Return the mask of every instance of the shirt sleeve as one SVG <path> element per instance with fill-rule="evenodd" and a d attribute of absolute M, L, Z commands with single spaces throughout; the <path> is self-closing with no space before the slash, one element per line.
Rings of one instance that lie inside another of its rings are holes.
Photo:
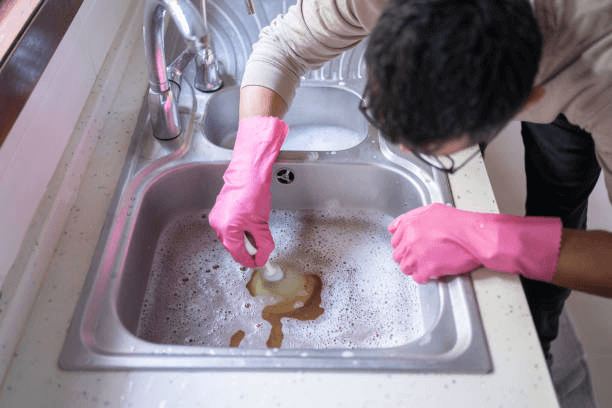
<path fill-rule="evenodd" d="M 289 8 L 286 14 L 280 15 L 261 31 L 258 41 L 253 46 L 253 51 L 247 62 L 241 86 L 256 85 L 263 86 L 273 90 L 280 95 L 287 104 L 291 104 L 302 75 L 311 70 L 316 69 L 343 52 L 355 46 L 371 32 L 388 0 L 298 0 L 297 4 Z"/>

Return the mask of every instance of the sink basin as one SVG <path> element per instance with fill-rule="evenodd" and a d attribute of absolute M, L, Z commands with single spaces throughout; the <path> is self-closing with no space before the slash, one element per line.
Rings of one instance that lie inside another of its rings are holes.
<path fill-rule="evenodd" d="M 365 138 L 368 122 L 357 110 L 360 99 L 360 95 L 346 88 L 327 86 L 309 86 L 298 88 L 295 98 L 284 120 L 289 125 L 290 131 L 283 145 L 280 150 L 326 150 L 330 151 L 341 150 L 356 146 Z M 208 104 L 204 122 L 204 133 L 209 140 L 216 145 L 227 148 L 233 148 L 238 127 L 239 88 L 234 87 L 219 92 L 212 96 Z"/>
<path fill-rule="evenodd" d="M 283 340 L 270 347 L 271 331 L 279 327 L 263 318 L 263 310 L 271 300 L 269 296 L 252 296 L 246 287 L 254 272 L 237 264 L 221 246 L 206 219 L 221 187 L 223 174 L 231 158 L 233 138 L 237 127 L 238 87 L 244 59 L 260 25 L 233 12 L 233 2 L 210 1 L 209 20 L 226 87 L 213 94 L 196 92 L 188 83 L 193 74 L 188 71 L 182 77 L 179 114 L 184 132 L 172 141 L 155 140 L 144 103 L 125 164 L 58 363 L 65 370 L 148 369 L 248 369 L 351 370 L 480 373 L 491 371 L 491 362 L 470 278 L 463 275 L 418 286 L 394 264 L 387 225 L 401 213 L 436 201 L 453 205 L 447 176 L 385 142 L 358 112 L 359 97 L 364 85 L 361 45 L 304 79 L 286 119 L 291 131 L 273 168 L 271 228 L 277 247 L 270 258 L 285 270 L 320 282 L 311 298 L 319 314 L 304 319 L 288 316 L 279 320 Z M 255 2 L 259 18 L 287 5 L 284 1 Z M 295 303 L 296 310 L 311 306 Z"/>
<path fill-rule="evenodd" d="M 272 259 L 285 269 L 292 268 L 301 274 L 315 274 L 322 279 L 321 307 L 325 309 L 323 315 L 310 323 L 288 318 L 283 325 L 283 349 L 369 348 L 402 346 L 425 334 L 425 321 L 430 327 L 439 310 L 432 308 L 424 316 L 422 301 L 440 305 L 436 285 L 421 290 L 411 279 L 398 272 L 398 266 L 392 259 L 391 236 L 385 227 L 398 215 L 421 204 L 418 186 L 398 172 L 374 165 L 282 163 L 275 170 L 278 176 L 273 188 L 273 208 L 270 223 L 277 247 Z M 241 346 L 265 349 L 271 326 L 261 318 L 264 301 L 250 295 L 246 287 L 252 272 L 234 261 L 221 245 L 207 220 L 207 211 L 213 204 L 220 187 L 219 183 L 201 183 L 201 180 L 220 180 L 225 165 L 193 164 L 178 168 L 158 178 L 143 194 L 133 232 L 138 237 L 127 250 L 124 268 L 116 300 L 118 316 L 125 327 L 137 337 L 159 344 L 190 344 L 228 348 L 232 335 L 241 330 L 247 335 Z M 293 181 L 287 184 L 282 175 L 287 171 L 291 171 Z"/>

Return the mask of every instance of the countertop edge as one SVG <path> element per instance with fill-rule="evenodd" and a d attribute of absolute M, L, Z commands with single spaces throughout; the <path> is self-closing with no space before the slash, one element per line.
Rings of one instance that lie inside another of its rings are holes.
<path fill-rule="evenodd" d="M 110 48 L 105 61 L 100 70 L 62 156 L 27 231 L 16 259 L 2 283 L 1 292 L 0 335 L 0 379 L 4 380 L 23 329 L 26 324 L 42 283 L 46 276 L 47 270 L 57 252 L 57 244 L 77 200 L 80 187 L 85 178 L 86 170 L 93 155 L 105 122 L 111 113 L 115 96 L 120 85 L 117 79 L 122 77 L 130 61 L 130 57 L 136 41 L 141 40 L 138 29 L 124 30 L 122 35 L 117 35 Z M 138 27 L 143 4 L 142 0 L 132 2 L 120 28 Z"/>

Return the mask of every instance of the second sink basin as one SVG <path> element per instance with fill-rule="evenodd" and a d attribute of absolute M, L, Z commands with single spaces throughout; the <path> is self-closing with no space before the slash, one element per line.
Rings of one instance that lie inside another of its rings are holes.
<path fill-rule="evenodd" d="M 290 131 L 281 149 L 286 150 L 308 150 L 331 151 L 343 150 L 357 145 L 366 137 L 368 124 L 366 119 L 358 113 L 358 105 L 361 97 L 350 89 L 331 86 L 304 86 L 297 89 L 295 98 L 284 120 L 289 125 Z M 231 87 L 217 92 L 211 97 L 206 110 L 204 124 L 204 133 L 211 142 L 218 146 L 231 149 L 234 144 L 238 125 L 239 87 Z"/>

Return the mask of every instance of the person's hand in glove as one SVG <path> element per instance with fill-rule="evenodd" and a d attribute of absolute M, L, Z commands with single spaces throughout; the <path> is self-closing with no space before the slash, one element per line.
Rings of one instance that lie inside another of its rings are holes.
<path fill-rule="evenodd" d="M 555 272 L 559 258 L 562 230 L 561 219 L 549 217 L 524 217 L 508 215 L 476 213 L 459 210 L 445 205 L 437 203 L 415 209 L 396 218 L 389 226 L 389 230 L 393 235 L 391 243 L 394 248 L 393 259 L 397 262 L 404 273 L 412 276 L 417 283 L 423 283 L 443 276 L 463 274 L 482 266 L 492 270 L 522 275 L 531 279 L 550 282 Z"/>
<path fill-rule="evenodd" d="M 259 117 L 247 118 L 240 121 L 231 161 L 224 175 L 224 184 L 209 215 L 209 222 L 223 245 L 237 262 L 247 267 L 256 267 L 264 265 L 274 248 L 274 243 L 268 225 L 271 208 L 271 193 L 272 167 L 289 130 L 287 123 L 276 117 Z M 244 233 L 249 232 L 255 242 L 257 252 L 254 257 L 249 254 L 244 245 Z"/>

